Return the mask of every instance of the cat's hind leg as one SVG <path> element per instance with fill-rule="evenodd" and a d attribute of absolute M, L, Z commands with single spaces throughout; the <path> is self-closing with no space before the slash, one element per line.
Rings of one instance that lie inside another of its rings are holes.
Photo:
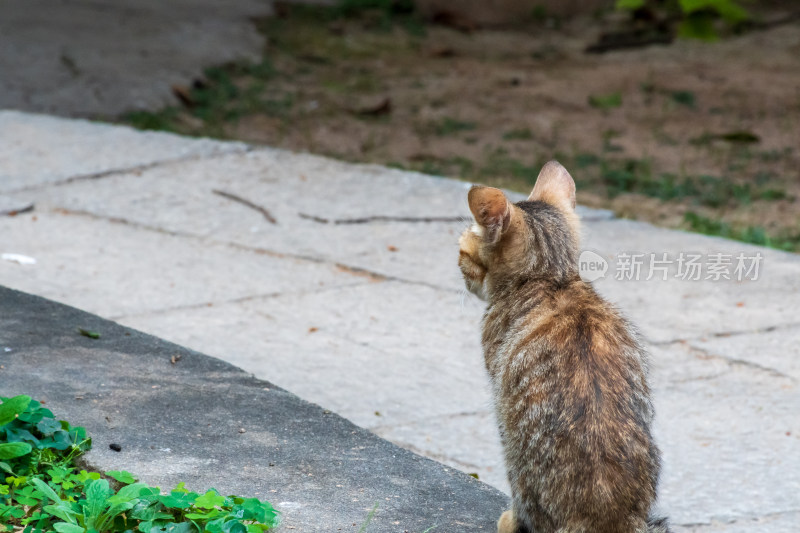
<path fill-rule="evenodd" d="M 513 510 L 506 510 L 501 516 L 497 523 L 498 533 L 534 533 L 526 526 L 517 520 L 517 519 L 514 515 Z"/>

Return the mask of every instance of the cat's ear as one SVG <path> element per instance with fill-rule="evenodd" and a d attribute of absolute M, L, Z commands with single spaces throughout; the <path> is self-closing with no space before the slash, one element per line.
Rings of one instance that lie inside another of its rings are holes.
<path fill-rule="evenodd" d="M 574 211 L 576 204 L 576 189 L 574 181 L 567 170 L 559 163 L 554 160 L 545 164 L 539 174 L 528 200 L 533 201 L 543 201 L 568 212 Z"/>
<path fill-rule="evenodd" d="M 481 186 L 474 186 L 469 190 L 468 197 L 469 207 L 478 225 L 485 229 L 483 236 L 490 242 L 497 242 L 502 234 L 508 227 L 511 215 L 511 206 L 502 191 L 496 188 Z"/>

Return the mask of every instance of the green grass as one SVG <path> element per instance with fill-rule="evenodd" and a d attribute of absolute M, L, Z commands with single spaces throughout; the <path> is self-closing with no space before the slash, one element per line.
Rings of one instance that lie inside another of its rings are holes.
<path fill-rule="evenodd" d="M 599 181 L 610 199 L 625 193 L 639 194 L 665 201 L 682 200 L 689 200 L 698 205 L 716 208 L 749 204 L 757 200 L 775 201 L 787 198 L 787 194 L 783 191 L 773 188 L 764 188 L 748 183 L 740 183 L 727 178 L 707 175 L 696 175 L 680 176 L 669 173 L 654 174 L 650 161 L 646 159 L 603 159 L 592 154 L 581 153 L 575 157 L 576 166 L 581 169 L 595 167 Z M 583 179 L 582 184 L 591 186 L 597 183 L 591 179 Z"/>
<path fill-rule="evenodd" d="M 0 483 L 0 531 L 79 533 L 164 533 L 260 533 L 278 525 L 278 512 L 268 503 L 256 499 L 221 495 L 213 488 L 202 494 L 190 491 L 181 483 L 168 494 L 161 494 L 161 489 L 137 482 L 136 477 L 127 471 L 89 472 L 76 467 L 76 460 L 92 446 L 85 429 L 55 419 L 52 412 L 27 396 L 21 395 L 11 398 L 0 398 L 0 472 L 4 473 Z"/>
<path fill-rule="evenodd" d="M 526 186 L 533 186 L 544 162 L 537 160 L 530 164 L 518 160 L 509 156 L 507 152 L 503 149 L 498 149 L 489 153 L 484 163 L 477 173 L 477 177 L 492 177 L 501 176 L 512 177 L 519 181 Z"/>
<path fill-rule="evenodd" d="M 698 146 L 703 146 L 711 144 L 714 140 L 720 140 L 735 144 L 751 144 L 760 142 L 760 137 L 752 132 L 744 130 L 736 130 L 719 134 L 709 133 L 705 133 L 689 140 L 690 144 Z"/>
<path fill-rule="evenodd" d="M 590 106 L 604 111 L 619 107 L 622 105 L 622 94 L 619 92 L 614 92 L 612 93 L 597 95 L 590 95 L 588 98 L 588 102 Z"/>
<path fill-rule="evenodd" d="M 438 121 L 432 123 L 430 127 L 435 135 L 440 136 L 447 136 L 456 134 L 461 132 L 474 130 L 477 126 L 477 122 L 459 120 L 450 117 L 446 117 Z"/>
<path fill-rule="evenodd" d="M 676 91 L 672 91 L 670 94 L 672 100 L 677 103 L 693 109 L 696 107 L 696 102 L 694 93 L 690 91 L 682 90 L 678 90 Z"/>
<path fill-rule="evenodd" d="M 723 221 L 711 219 L 702 215 L 690 211 L 685 213 L 684 220 L 689 230 L 708 235 L 718 236 L 757 245 L 788 251 L 800 251 L 800 234 L 789 237 L 770 236 L 762 226 L 749 226 L 742 228 L 734 227 Z"/>
<path fill-rule="evenodd" d="M 413 0 L 341 0 L 333 5 L 312 5 L 296 4 L 284 6 L 284 16 L 260 21 L 259 28 L 273 30 L 287 24 L 287 20 L 296 21 L 320 25 L 349 20 L 358 21 L 362 27 L 370 30 L 383 32 L 388 31 L 395 27 L 400 27 L 406 30 L 411 36 L 425 36 L 425 25 L 423 20 L 416 11 Z"/>
<path fill-rule="evenodd" d="M 428 156 L 417 159 L 409 165 L 404 165 L 395 163 L 387 165 L 395 168 L 408 169 L 427 174 L 438 176 L 450 176 L 467 177 L 472 175 L 474 170 L 474 163 L 469 159 L 459 156 L 447 158 L 440 158 L 433 156 Z"/>
<path fill-rule="evenodd" d="M 528 140 L 533 139 L 533 135 L 530 128 L 522 128 L 518 129 L 511 130 L 503 134 L 503 140 Z"/>
<path fill-rule="evenodd" d="M 141 111 L 134 111 L 128 113 L 122 117 L 122 121 L 137 129 L 146 130 L 166 131 L 177 132 L 178 130 L 175 126 L 176 120 L 180 112 L 178 108 L 173 107 L 169 107 L 165 109 L 157 112 Z"/>
<path fill-rule="evenodd" d="M 244 116 L 260 113 L 285 118 L 294 105 L 293 95 L 285 94 L 277 98 L 266 98 L 266 84 L 276 76 L 277 72 L 272 64 L 266 59 L 257 63 L 249 63 L 239 62 L 204 70 L 204 77 L 187 90 L 189 102 L 184 102 L 186 112 L 200 122 L 200 130 L 193 133 L 214 137 L 225 137 L 224 130 L 226 125 L 235 122 Z M 171 106 L 156 112 L 136 111 L 124 115 L 121 120 L 139 129 L 168 131 L 186 133 L 186 127 L 180 123 L 181 108 Z"/>

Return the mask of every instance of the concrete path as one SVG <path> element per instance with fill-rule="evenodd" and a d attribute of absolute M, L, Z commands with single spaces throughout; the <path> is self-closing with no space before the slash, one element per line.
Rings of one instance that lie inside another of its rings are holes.
<path fill-rule="evenodd" d="M 388 533 L 435 531 L 492 533 L 496 519 L 508 505 L 507 496 L 470 476 L 400 448 L 356 426 L 331 411 L 309 403 L 265 381 L 258 380 L 230 364 L 100 319 L 96 316 L 40 298 L 0 287 L 0 395 L 26 394 L 45 402 L 57 417 L 85 427 L 92 440 L 92 450 L 79 460 L 95 471 L 129 470 L 143 482 L 169 492 L 179 481 L 200 494 L 212 487 L 223 493 L 267 500 L 282 513 L 279 530 L 301 533 L 361 532 Z M 79 335 L 76 324 L 101 335 L 95 340 Z"/>
<path fill-rule="evenodd" d="M 0 261 L 0 284 L 66 303 L 225 360 L 338 413 L 404 447 L 471 473 L 502 490 L 506 488 L 479 345 L 480 303 L 464 294 L 457 267 L 457 238 L 468 220 L 465 183 L 372 166 L 352 165 L 318 157 L 232 143 L 223 143 L 14 112 L 0 112 L 0 192 L 8 205 L 35 204 L 34 211 L 0 218 L 0 253 L 35 257 L 34 266 L 15 256 Z M 652 377 L 657 413 L 656 433 L 664 455 L 660 505 L 682 532 L 790 532 L 800 520 L 800 317 L 800 257 L 789 254 L 608 217 L 608 213 L 584 210 L 585 248 L 600 255 L 586 262 L 608 263 L 607 275 L 594 285 L 637 323 L 653 354 Z M 676 278 L 680 254 L 700 253 L 701 281 Z M 739 253 L 748 267 L 760 256 L 758 275 L 736 269 Z M 632 274 L 630 261 L 643 259 L 639 280 L 614 279 Z M 672 263 L 654 263 L 650 282 L 651 253 Z M 714 281 L 716 270 L 734 279 Z"/>

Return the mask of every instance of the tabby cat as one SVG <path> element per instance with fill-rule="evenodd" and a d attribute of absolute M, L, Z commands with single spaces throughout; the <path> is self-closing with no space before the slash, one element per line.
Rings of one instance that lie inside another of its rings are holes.
<path fill-rule="evenodd" d="M 503 513 L 498 522 L 499 533 L 669 533 L 666 519 L 651 518 L 650 512 L 655 498 L 661 458 L 650 431 L 653 412 L 647 381 L 647 358 L 630 325 L 580 277 L 578 272 L 579 220 L 575 210 L 575 183 L 565 168 L 553 160 L 542 168 L 529 199 L 512 205 L 499 189 L 474 185 L 467 198 L 476 223 L 461 236 L 459 264 L 468 289 L 489 303 L 484 316 L 482 340 L 486 365 L 491 381 L 512 498 L 512 509 Z"/>

